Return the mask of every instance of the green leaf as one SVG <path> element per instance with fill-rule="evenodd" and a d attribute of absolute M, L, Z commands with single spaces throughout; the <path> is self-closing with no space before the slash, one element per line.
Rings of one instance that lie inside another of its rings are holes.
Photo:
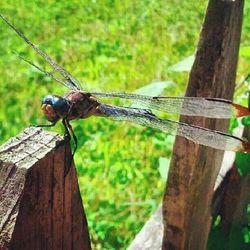
<path fill-rule="evenodd" d="M 232 118 L 234 119 L 231 119 L 229 127 L 229 131 L 231 132 L 240 125 L 239 124 L 239 123 L 237 119 L 236 118 Z"/>
<path fill-rule="evenodd" d="M 173 87 L 175 85 L 174 82 L 170 81 L 162 81 L 160 82 L 154 82 L 136 90 L 134 93 L 139 94 L 150 96 L 157 96 L 161 95 L 164 90 L 165 89 L 169 87 Z M 148 108 L 147 105 L 143 104 L 134 103 L 130 106 L 132 107 L 141 108 Z"/>
<path fill-rule="evenodd" d="M 137 89 L 134 93 L 139 94 L 151 96 L 159 96 L 165 89 L 169 87 L 173 87 L 175 85 L 173 81 L 162 81 L 158 82 L 154 82 L 144 86 L 141 88 Z"/>
<path fill-rule="evenodd" d="M 161 177 L 165 182 L 167 179 L 168 173 L 170 164 L 170 160 L 169 158 L 161 157 L 159 159 L 159 165 L 158 169 Z"/>
<path fill-rule="evenodd" d="M 242 175 L 244 176 L 248 174 L 249 172 L 250 174 L 250 154 L 248 153 L 237 153 L 236 156 L 236 163 L 237 167 L 239 170 L 241 174 Z"/>
<path fill-rule="evenodd" d="M 250 125 L 250 117 L 243 117 L 241 121 L 242 125 L 247 126 L 245 127 L 249 127 Z"/>
<path fill-rule="evenodd" d="M 192 55 L 188 57 L 169 67 L 168 70 L 168 71 L 179 72 L 189 72 L 191 69 L 194 62 L 194 57 L 195 59 L 194 55 Z"/>

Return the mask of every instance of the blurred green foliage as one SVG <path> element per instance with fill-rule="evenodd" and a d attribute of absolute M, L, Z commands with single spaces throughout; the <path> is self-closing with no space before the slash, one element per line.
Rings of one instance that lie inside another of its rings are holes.
<path fill-rule="evenodd" d="M 134 1 L 130 0 L 122 1 L 104 0 L 58 1 L 54 0 L 44 1 L 13 0 L 1 2 L 1 12 L 27 35 L 33 42 L 37 44 L 77 78 L 87 90 L 109 90 L 131 92 L 153 82 L 171 80 L 176 83 L 171 87 L 167 87 L 166 95 L 184 95 L 188 74 L 170 71 L 171 66 L 195 53 L 207 1 L 155 0 Z M 86 120 L 72 122 L 79 141 L 79 147 L 75 157 L 81 192 L 90 227 L 93 249 L 125 249 L 150 215 L 158 206 L 163 196 L 165 172 L 162 164 L 168 164 L 173 143 L 173 137 L 150 129 L 123 123 L 119 123 L 101 118 L 91 118 Z M 36 54 L 1 21 L 0 26 L 0 108 L 0 137 L 2 143 L 31 124 L 42 124 L 46 122 L 40 110 L 40 99 L 50 93 L 63 94 L 68 91 L 18 59 L 12 52 L 14 50 L 48 70 L 48 65 Z M 237 81 L 241 81 L 250 69 L 249 47 L 250 43 L 250 3 L 246 1 L 244 25 L 242 33 L 242 55 L 239 61 Z M 235 97 L 239 103 L 245 104 L 245 88 L 240 86 Z M 62 126 L 58 124 L 53 130 L 63 133 Z"/>

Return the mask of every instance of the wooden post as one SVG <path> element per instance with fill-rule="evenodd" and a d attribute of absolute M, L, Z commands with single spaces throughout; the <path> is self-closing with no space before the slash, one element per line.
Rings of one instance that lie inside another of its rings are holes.
<path fill-rule="evenodd" d="M 181 137 L 177 137 L 174 148 L 163 205 L 164 235 L 162 249 L 184 249 L 199 250 L 206 249 L 206 245 L 211 223 L 211 204 L 215 180 L 220 168 L 224 152 L 195 144 Z M 219 0 L 210 0 L 208 6 L 194 64 L 190 76 L 188 87 L 186 92 L 186 96 L 204 96 L 231 99 L 233 95 L 240 38 L 242 21 L 244 0 L 227 1 Z M 182 117 L 181 120 L 185 122 L 224 131 L 227 131 L 228 121 L 224 120 L 216 120 L 200 118 L 186 118 Z"/>
<path fill-rule="evenodd" d="M 87 223 L 83 208 L 78 185 L 75 167 L 71 163 L 71 151 L 68 143 L 55 133 L 43 131 L 42 129 L 32 127 L 27 129 L 23 132 L 0 147 L 0 249 L 45 250 L 63 249 L 67 250 L 74 249 L 90 249 L 90 242 L 88 232 Z"/>

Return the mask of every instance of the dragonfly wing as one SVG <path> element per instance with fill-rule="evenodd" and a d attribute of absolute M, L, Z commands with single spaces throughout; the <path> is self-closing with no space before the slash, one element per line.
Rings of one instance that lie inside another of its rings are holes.
<path fill-rule="evenodd" d="M 65 82 L 66 86 L 74 90 L 81 90 L 81 88 L 79 82 L 68 72 L 62 67 L 58 64 L 48 55 L 43 51 L 36 45 L 29 40 L 26 36 L 11 23 L 3 16 L 0 13 L 0 18 L 11 28 L 16 32 L 19 37 L 20 37 L 31 47 L 40 55 L 44 58 L 46 62 L 50 64 L 54 69 L 55 70 L 60 73 L 65 80 Z M 39 67 L 35 67 L 38 68 L 40 71 L 40 68 Z M 42 72 L 44 73 L 43 69 Z"/>
<path fill-rule="evenodd" d="M 157 129 L 170 134 L 174 135 L 178 135 L 184 137 L 189 140 L 193 141 L 195 143 L 211 147 L 217 149 L 229 151 L 250 151 L 250 144 L 243 140 L 237 137 L 232 136 L 228 134 L 193 125 L 189 125 L 184 123 L 167 120 L 158 118 L 147 110 L 141 109 L 120 107 L 101 104 L 99 108 L 102 114 L 108 117 L 112 118 L 116 120 L 125 121 L 136 123 L 145 126 Z"/>
<path fill-rule="evenodd" d="M 200 116 L 212 118 L 228 119 L 232 117 L 235 113 L 237 117 L 250 115 L 250 111 L 248 108 L 235 104 L 228 100 L 216 98 L 192 97 L 166 97 L 156 96 L 154 97 L 135 94 L 115 93 L 90 93 L 95 96 L 100 97 L 116 97 L 125 99 L 133 101 L 133 103 L 143 104 L 144 106 L 148 108 L 170 113 L 174 113 L 189 116 Z"/>
<path fill-rule="evenodd" d="M 45 70 L 40 67 L 27 59 L 20 55 L 16 53 L 19 58 L 32 66 L 43 73 L 45 75 L 46 75 L 51 78 L 67 87 L 68 87 L 68 84 L 62 80 L 53 75 L 52 73 Z"/>

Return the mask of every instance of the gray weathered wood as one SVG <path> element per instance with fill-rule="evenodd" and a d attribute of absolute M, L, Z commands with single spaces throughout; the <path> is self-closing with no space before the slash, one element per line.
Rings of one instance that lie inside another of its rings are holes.
<path fill-rule="evenodd" d="M 151 217 L 137 235 L 129 247 L 128 250 L 137 250 L 141 249 L 146 250 L 159 250 L 161 249 L 163 233 L 162 212 L 162 205 Z"/>
<path fill-rule="evenodd" d="M 32 249 L 36 250 L 55 249 L 90 249 L 90 244 L 86 219 L 83 208 L 77 181 L 76 171 L 73 162 L 70 166 L 71 160 L 71 152 L 68 143 L 55 133 L 43 131 L 42 129 L 32 127 L 27 129 L 0 147 L 0 249 L 17 249 L 28 250 Z"/>
<path fill-rule="evenodd" d="M 212 219 L 211 216 L 211 203 L 214 190 L 214 184 L 222 163 L 223 152 L 195 144 L 183 138 L 177 137 L 174 148 L 172 160 L 170 166 L 168 181 L 163 203 L 164 234 L 163 241 L 163 249 L 185 249 L 198 250 L 206 249 L 206 245 Z M 204 96 L 231 99 L 233 95 L 240 38 L 244 0 L 229 1 L 215 0 L 210 0 L 208 6 L 194 64 L 191 71 L 188 87 L 186 92 L 186 96 Z M 211 119 L 199 118 L 186 118 L 182 117 L 182 121 L 219 130 L 226 131 L 229 122 L 224 120 L 216 121 Z"/>

